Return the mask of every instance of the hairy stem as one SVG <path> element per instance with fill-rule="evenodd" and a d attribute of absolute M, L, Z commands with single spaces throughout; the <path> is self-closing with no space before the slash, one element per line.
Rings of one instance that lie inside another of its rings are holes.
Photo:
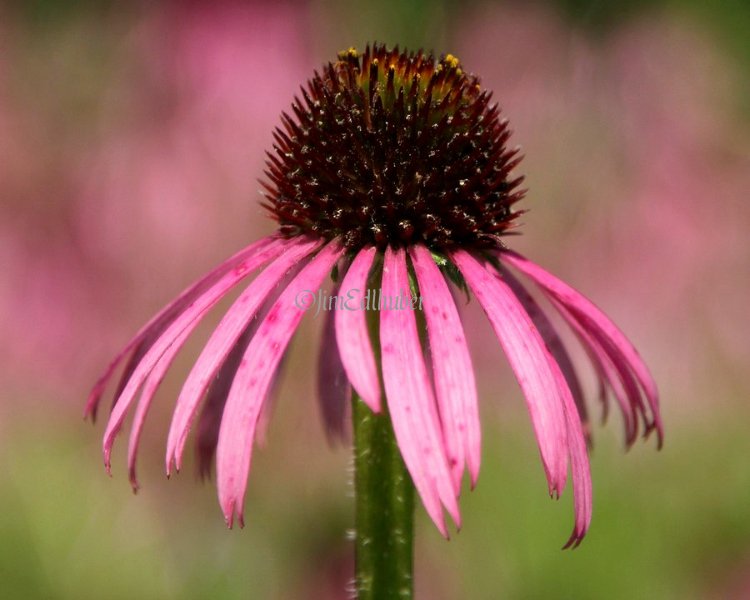
<path fill-rule="evenodd" d="M 412 599 L 413 585 L 414 490 L 411 478 L 403 463 L 388 414 L 374 414 L 355 392 L 352 405 L 354 441 L 355 491 L 355 582 L 358 600 L 399 599 Z"/>

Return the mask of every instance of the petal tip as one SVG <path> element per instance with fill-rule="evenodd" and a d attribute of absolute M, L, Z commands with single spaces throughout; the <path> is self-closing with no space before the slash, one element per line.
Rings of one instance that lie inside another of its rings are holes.
<path fill-rule="evenodd" d="M 111 467 L 111 447 L 107 446 L 103 449 L 103 459 L 104 467 L 107 473 L 110 477 L 112 476 Z"/>
<path fill-rule="evenodd" d="M 562 548 L 563 551 L 569 549 L 573 550 L 579 547 L 587 533 L 587 528 L 580 529 L 576 528 L 572 533 L 570 537 L 566 543 Z"/>
<path fill-rule="evenodd" d="M 135 470 L 131 468 L 129 475 L 129 480 L 133 494 L 137 494 L 140 488 L 140 486 Z"/>

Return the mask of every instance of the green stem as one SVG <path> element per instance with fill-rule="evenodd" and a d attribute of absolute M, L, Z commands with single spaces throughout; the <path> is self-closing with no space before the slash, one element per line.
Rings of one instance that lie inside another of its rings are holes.
<path fill-rule="evenodd" d="M 352 402 L 354 440 L 355 494 L 355 583 L 358 600 L 409 599 L 413 598 L 413 584 L 414 490 L 411 478 L 403 463 L 387 411 L 376 415 L 355 393 Z"/>

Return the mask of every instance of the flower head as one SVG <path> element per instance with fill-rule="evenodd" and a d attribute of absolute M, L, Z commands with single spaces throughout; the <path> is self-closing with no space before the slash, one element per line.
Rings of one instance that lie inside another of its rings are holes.
<path fill-rule="evenodd" d="M 505 148 L 510 132 L 505 121 L 498 118 L 498 107 L 490 105 L 491 93 L 482 90 L 477 77 L 464 73 L 455 56 L 447 55 L 437 61 L 421 52 L 411 54 L 377 45 L 360 56 L 354 48 L 339 54 L 339 59 L 315 75 L 292 108 L 297 120 L 283 114 L 283 128 L 277 130 L 275 152 L 269 154 L 268 208 L 279 223 L 282 234 L 290 236 L 308 233 L 331 239 L 339 237 L 348 249 L 357 249 L 369 244 L 379 248 L 424 244 L 431 248 L 492 248 L 520 213 L 512 211 L 512 205 L 524 196 L 517 188 L 523 178 L 508 178 L 517 161 L 518 150 Z"/>
<path fill-rule="evenodd" d="M 556 328 L 518 276 L 534 282 L 576 333 L 600 381 L 602 402 L 613 394 L 623 414 L 628 445 L 635 440 L 641 427 L 662 437 L 657 391 L 649 371 L 629 341 L 597 307 L 569 286 L 502 244 L 520 211 L 512 209 L 523 194 L 511 172 L 518 162 L 517 151 L 506 148 L 510 131 L 476 77 L 466 74 L 455 57 L 401 52 L 376 45 L 361 54 L 351 48 L 313 77 L 292 106 L 294 117 L 284 114 L 269 159 L 264 205 L 280 225 L 278 232 L 245 248 L 191 286 L 150 321 L 114 359 L 91 393 L 86 411 L 94 416 L 105 386 L 123 360 L 128 357 L 104 438 L 105 463 L 109 470 L 112 444 L 139 392 L 128 450 L 131 480 L 136 488 L 135 461 L 142 425 L 157 388 L 178 351 L 206 313 L 232 288 L 256 275 L 230 307 L 204 347 L 179 394 L 168 436 L 166 470 L 181 466 L 185 441 L 200 409 L 197 446 L 201 471 L 207 471 L 215 451 L 220 504 L 228 523 L 241 516 L 253 447 L 282 357 L 308 305 L 299 299 L 335 274 L 336 310 L 327 311 L 320 373 L 323 411 L 330 432 L 340 432 L 350 385 L 374 412 L 388 409 L 402 457 L 426 510 L 442 533 L 446 532 L 443 509 L 459 524 L 458 496 L 465 470 L 475 484 L 480 467 L 480 431 L 475 380 L 463 327 L 450 289 L 451 281 L 469 289 L 485 311 L 522 389 L 532 421 L 551 495 L 562 494 L 571 464 L 576 518 L 569 544 L 578 544 L 590 526 L 592 500 L 587 446 L 588 416 L 575 369 Z M 418 292 L 430 352 L 428 369 L 415 311 L 392 300 Z M 379 301 L 366 307 L 353 295 L 377 287 Z M 379 331 L 372 335 L 373 314 Z"/>

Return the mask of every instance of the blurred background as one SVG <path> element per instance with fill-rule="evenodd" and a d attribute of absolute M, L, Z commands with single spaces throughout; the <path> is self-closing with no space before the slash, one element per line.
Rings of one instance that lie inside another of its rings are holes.
<path fill-rule="evenodd" d="M 474 1 L 132 2 L 21 0 L 0 4 L 0 410 L 0 596 L 10 598 L 342 598 L 352 567 L 347 531 L 353 525 L 348 447 L 328 445 L 318 418 L 314 389 L 319 323 L 309 317 L 294 343 L 265 447 L 253 460 L 244 530 L 226 531 L 213 484 L 201 484 L 190 468 L 168 482 L 162 472 L 166 432 L 175 395 L 216 316 L 211 317 L 166 378 L 146 427 L 140 455 L 142 492 L 130 494 L 122 439 L 116 449 L 111 480 L 101 466 L 102 425 L 82 422 L 84 397 L 109 359 L 141 324 L 192 280 L 244 245 L 274 230 L 258 204 L 265 149 L 272 144 L 272 129 L 305 78 L 340 49 L 374 40 L 456 54 L 494 93 L 527 156 L 519 169 L 528 177 L 523 234 L 511 244 L 591 297 L 623 327 L 652 367 L 662 393 L 667 442 L 660 453 L 651 439 L 624 453 L 622 423 L 616 414 L 593 432 L 594 522 L 580 549 L 562 552 L 573 522 L 570 490 L 557 502 L 549 500 L 524 402 L 495 340 L 473 304 L 466 315 L 482 399 L 483 463 L 478 489 L 462 496 L 464 528 L 446 543 L 417 507 L 417 599 L 604 598 L 750 598 L 750 319 L 747 312 L 750 295 L 750 4 L 736 0 L 478 2 Z"/>

